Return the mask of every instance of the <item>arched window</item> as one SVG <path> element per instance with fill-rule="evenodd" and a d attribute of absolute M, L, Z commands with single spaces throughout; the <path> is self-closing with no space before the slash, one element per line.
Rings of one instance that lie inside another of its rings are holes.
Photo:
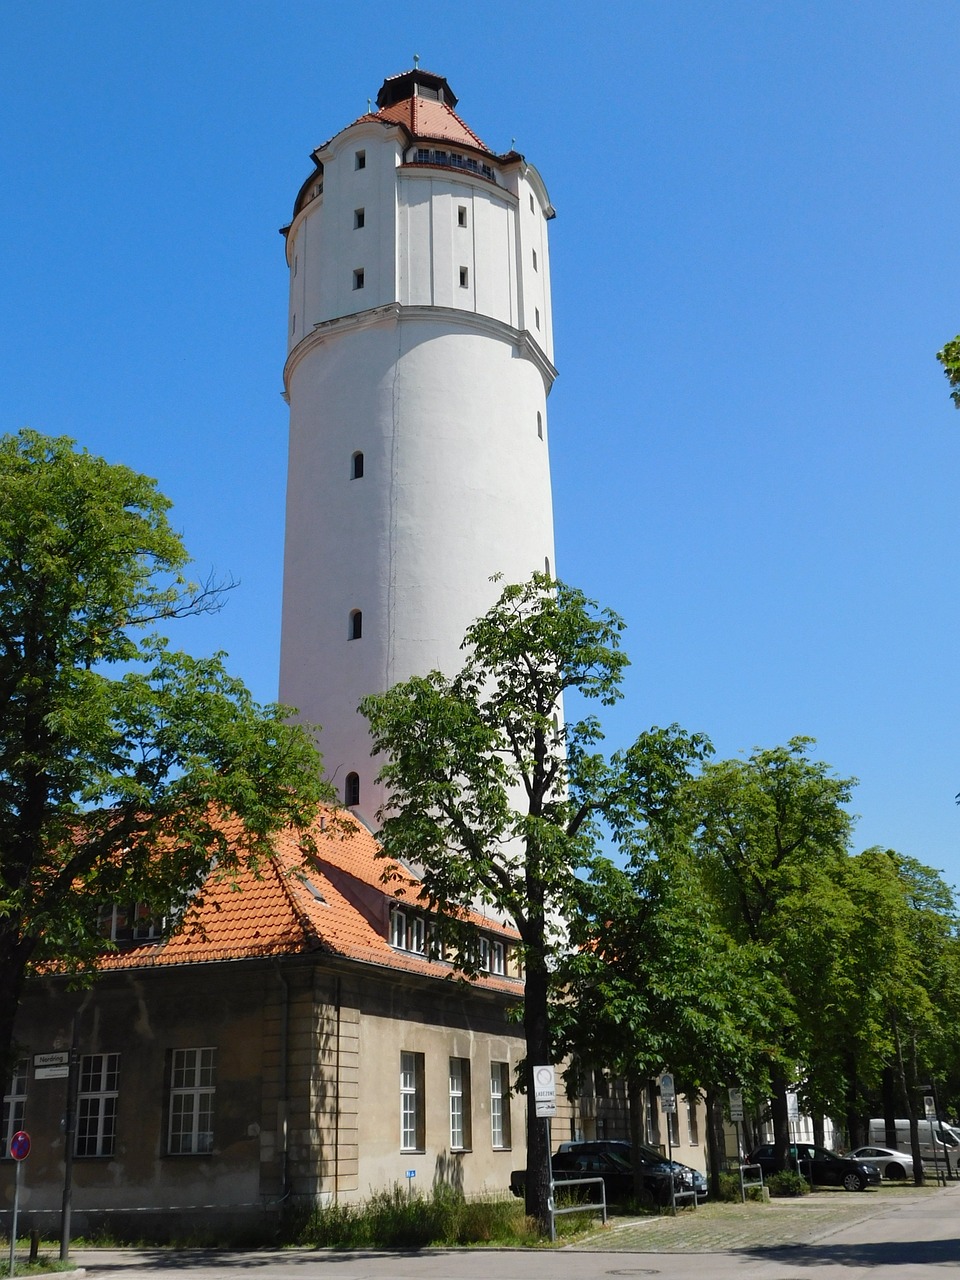
<path fill-rule="evenodd" d="M 359 776 L 356 772 L 352 772 L 346 775 L 344 796 L 346 806 L 351 807 L 359 805 L 360 801 L 360 781 Z"/>
<path fill-rule="evenodd" d="M 353 610 L 350 615 L 349 624 L 349 640 L 359 640 L 362 635 L 362 612 L 359 610 Z"/>
<path fill-rule="evenodd" d="M 357 451 L 352 455 L 351 464 L 351 479 L 357 479 L 362 478 L 364 474 L 364 456 L 361 451 Z"/>
<path fill-rule="evenodd" d="M 551 577 L 551 568 L 550 561 L 549 557 L 545 557 L 544 563 L 545 567 L 544 571 L 547 577 Z"/>
<path fill-rule="evenodd" d="M 537 423 L 538 437 L 543 440 L 543 421 L 541 411 L 537 411 Z"/>

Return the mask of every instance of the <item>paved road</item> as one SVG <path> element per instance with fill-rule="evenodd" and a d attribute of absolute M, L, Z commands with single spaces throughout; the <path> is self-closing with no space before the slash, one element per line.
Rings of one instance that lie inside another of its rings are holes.
<path fill-rule="evenodd" d="M 656 1251 L 627 1229 L 608 1232 L 598 1241 L 555 1251 L 431 1250 L 407 1254 L 388 1254 L 360 1251 L 345 1253 L 303 1250 L 224 1253 L 213 1251 L 75 1251 L 74 1260 L 87 1269 L 89 1280 L 145 1280 L 171 1270 L 190 1270 L 192 1280 L 600 1280 L 607 1277 L 655 1277 L 659 1280 L 888 1280 L 938 1280 L 946 1272 L 960 1271 L 960 1185 L 912 1198 L 858 1196 L 854 1212 L 844 1210 L 845 1223 L 809 1233 L 802 1243 L 784 1244 L 745 1243 L 722 1252 L 684 1246 L 679 1235 L 671 1248 L 658 1235 Z"/>

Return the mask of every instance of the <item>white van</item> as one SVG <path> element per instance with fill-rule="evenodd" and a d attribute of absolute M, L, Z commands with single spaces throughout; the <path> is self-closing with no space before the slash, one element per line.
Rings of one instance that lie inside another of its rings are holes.
<path fill-rule="evenodd" d="M 931 1122 L 925 1118 L 919 1118 L 918 1125 L 921 1158 L 925 1166 L 933 1166 L 935 1161 L 942 1167 L 946 1163 L 951 1171 L 956 1173 L 960 1164 L 960 1136 L 949 1125 L 933 1123 L 931 1140 Z M 907 1153 L 911 1152 L 909 1119 L 896 1119 L 896 1149 Z M 882 1119 L 870 1119 L 869 1132 L 869 1142 L 875 1146 L 887 1147 L 885 1123 Z"/>

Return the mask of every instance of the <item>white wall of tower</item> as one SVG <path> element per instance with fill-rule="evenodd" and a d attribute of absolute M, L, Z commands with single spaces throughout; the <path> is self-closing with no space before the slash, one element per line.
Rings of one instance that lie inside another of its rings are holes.
<path fill-rule="evenodd" d="M 397 129 L 366 121 L 347 129 L 323 151 L 323 194 L 305 205 L 287 233 L 291 280 L 290 350 L 285 377 L 291 412 L 280 697 L 322 728 L 321 745 L 327 770 L 341 791 L 348 772 L 361 778 L 360 815 L 372 825 L 379 802 L 365 721 L 355 711 L 361 696 L 436 667 L 452 673 L 463 661 L 458 647 L 466 626 L 497 597 L 493 573 L 515 582 L 554 562 L 546 403 L 553 374 L 545 193 L 535 173 L 514 162 L 496 185 L 471 175 L 403 164 L 405 140 Z M 350 640 L 350 615 L 362 610 L 362 637 Z M 351 459 L 363 452 L 363 477 L 352 479 Z"/>

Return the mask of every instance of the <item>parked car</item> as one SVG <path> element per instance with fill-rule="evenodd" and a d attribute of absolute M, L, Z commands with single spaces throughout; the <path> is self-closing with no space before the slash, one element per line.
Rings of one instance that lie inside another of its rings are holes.
<path fill-rule="evenodd" d="M 559 1151 L 552 1158 L 554 1181 L 557 1185 L 572 1179 L 602 1177 L 607 1203 L 622 1203 L 635 1197 L 633 1166 L 616 1151 L 592 1150 Z M 682 1191 L 682 1179 L 659 1155 L 656 1162 L 644 1162 L 641 1168 L 641 1202 L 663 1206 L 671 1202 L 671 1181 L 675 1191 Z M 522 1197 L 525 1192 L 526 1170 L 516 1170 L 511 1173 L 510 1188 L 515 1196 Z M 582 1195 L 584 1199 L 600 1201 L 599 1188 L 590 1184 L 580 1187 L 571 1187 L 571 1194 Z M 572 1144 L 578 1147 L 591 1144 Z"/>
<path fill-rule="evenodd" d="M 666 1162 L 662 1153 L 641 1143 L 637 1149 L 640 1166 L 658 1165 L 662 1163 L 669 1163 L 675 1172 L 680 1175 L 682 1191 L 695 1190 L 698 1203 L 705 1201 L 708 1195 L 708 1185 L 706 1177 L 700 1170 L 676 1161 Z M 632 1165 L 634 1148 L 631 1142 L 623 1140 L 599 1139 L 587 1141 L 569 1141 L 561 1143 L 558 1149 L 559 1153 L 581 1151 L 610 1151 L 619 1154 Z"/>
<path fill-rule="evenodd" d="M 848 1191 L 865 1191 L 869 1185 L 880 1185 L 881 1175 L 878 1166 L 871 1162 L 840 1155 L 825 1148 L 806 1143 L 798 1143 L 790 1146 L 788 1164 L 790 1168 L 797 1169 L 815 1185 L 832 1185 L 841 1186 Z M 765 1179 L 776 1171 L 775 1149 L 773 1144 L 763 1144 L 748 1156 L 748 1163 L 760 1165 Z"/>
<path fill-rule="evenodd" d="M 914 1177 L 914 1162 L 911 1154 L 878 1146 L 862 1146 L 849 1153 L 850 1157 L 859 1160 L 865 1160 L 877 1166 L 882 1176 L 890 1180 L 901 1180 Z"/>
<path fill-rule="evenodd" d="M 950 1126 L 944 1123 L 932 1124 L 924 1118 L 919 1120 L 918 1131 L 921 1159 L 925 1166 L 931 1166 L 948 1164 L 951 1172 L 956 1173 L 960 1168 L 960 1135 Z M 870 1119 L 868 1143 L 889 1150 L 885 1123 L 882 1118 Z M 895 1119 L 894 1128 L 896 1137 L 894 1146 L 904 1152 L 911 1152 L 910 1125 L 908 1119 Z"/>

